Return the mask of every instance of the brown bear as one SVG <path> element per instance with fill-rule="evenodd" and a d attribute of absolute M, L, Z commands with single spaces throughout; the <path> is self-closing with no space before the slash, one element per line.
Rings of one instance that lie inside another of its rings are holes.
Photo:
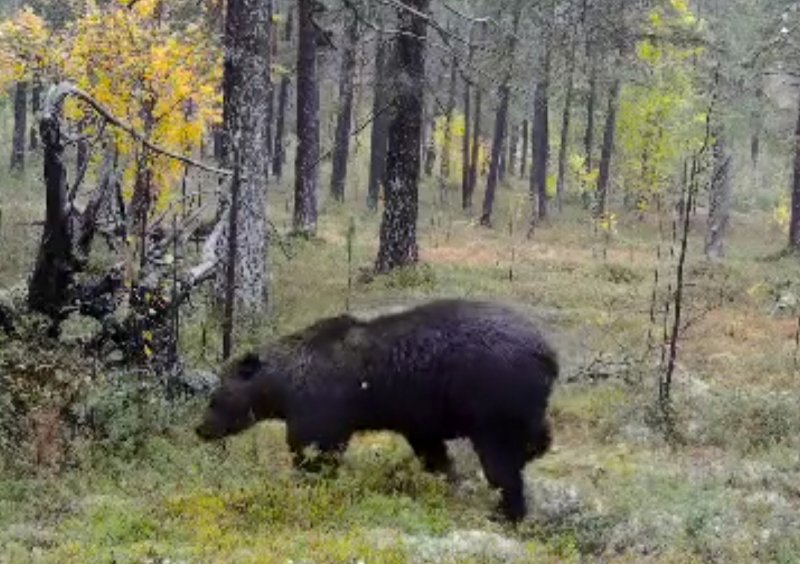
<path fill-rule="evenodd" d="M 484 301 L 446 299 L 424 304 L 402 312 L 365 320 L 346 315 L 325 319 L 262 348 L 233 359 L 224 367 L 220 386 L 213 394 L 197 433 L 203 440 L 214 440 L 240 432 L 262 420 L 277 419 L 287 422 L 287 441 L 296 465 L 316 471 L 319 467 L 304 456 L 303 450 L 310 445 L 334 461 L 344 451 L 352 434 L 362 431 L 392 431 L 403 435 L 428 471 L 451 475 L 452 464 L 444 441 L 460 438 L 469 439 L 478 456 L 488 483 L 502 492 L 499 511 L 513 523 L 522 519 L 526 513 L 522 471 L 527 462 L 543 455 L 550 448 L 551 432 L 546 416 L 551 391 L 559 372 L 557 354 L 530 319 L 508 306 Z"/>

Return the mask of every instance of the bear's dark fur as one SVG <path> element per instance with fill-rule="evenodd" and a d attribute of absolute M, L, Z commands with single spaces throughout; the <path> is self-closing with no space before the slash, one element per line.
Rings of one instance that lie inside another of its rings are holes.
<path fill-rule="evenodd" d="M 264 419 L 281 419 L 287 423 L 287 440 L 297 465 L 307 464 L 302 452 L 309 445 L 334 458 L 345 449 L 352 434 L 361 431 L 391 431 L 403 434 L 428 471 L 448 473 L 452 470 L 445 440 L 468 437 L 476 451 L 489 484 L 502 490 L 501 512 L 514 522 L 526 515 L 522 475 L 524 465 L 548 451 L 552 437 L 546 417 L 550 393 L 559 371 L 556 354 L 530 320 L 508 307 L 488 302 L 453 299 L 436 301 L 403 312 L 365 321 L 346 315 L 322 320 L 259 350 L 234 359 L 225 366 L 221 385 L 214 393 L 197 433 L 203 440 L 213 440 L 237 433 Z"/>

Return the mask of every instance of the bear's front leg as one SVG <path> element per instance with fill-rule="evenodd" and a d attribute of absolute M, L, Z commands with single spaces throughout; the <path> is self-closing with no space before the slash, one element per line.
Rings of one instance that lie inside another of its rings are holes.
<path fill-rule="evenodd" d="M 310 419 L 294 420 L 287 422 L 287 442 L 292 454 L 293 465 L 296 470 L 313 474 L 321 474 L 327 477 L 334 477 L 337 471 L 343 454 L 347 447 L 349 440 L 349 434 L 340 431 L 334 426 L 324 427 L 317 418 Z"/>

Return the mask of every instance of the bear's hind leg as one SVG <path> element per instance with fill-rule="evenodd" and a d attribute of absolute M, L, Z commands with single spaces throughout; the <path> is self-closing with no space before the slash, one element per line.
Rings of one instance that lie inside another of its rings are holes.
<path fill-rule="evenodd" d="M 430 473 L 444 475 L 452 482 L 456 477 L 452 460 L 448 453 L 446 444 L 443 440 L 409 436 L 407 440 L 414 451 L 415 455 L 421 460 L 424 470 Z"/>
<path fill-rule="evenodd" d="M 524 518 L 527 512 L 522 471 L 525 464 L 525 449 L 523 443 L 498 433 L 492 433 L 471 439 L 473 446 L 478 456 L 487 480 L 491 486 L 501 489 L 501 500 L 497 510 L 511 523 L 518 523 Z"/>

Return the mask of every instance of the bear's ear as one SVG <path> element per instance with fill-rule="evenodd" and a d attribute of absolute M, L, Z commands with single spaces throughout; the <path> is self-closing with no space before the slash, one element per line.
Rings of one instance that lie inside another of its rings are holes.
<path fill-rule="evenodd" d="M 256 354 L 251 352 L 252 353 L 247 353 L 240 359 L 237 371 L 238 378 L 245 381 L 249 380 L 258 373 L 262 365 L 260 357 Z"/>

